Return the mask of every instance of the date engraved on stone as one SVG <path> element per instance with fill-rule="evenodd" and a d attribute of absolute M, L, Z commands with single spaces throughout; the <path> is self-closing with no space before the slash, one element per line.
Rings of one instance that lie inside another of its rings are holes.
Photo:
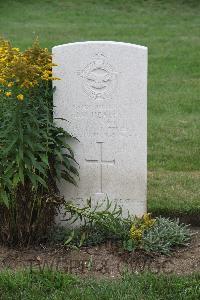
<path fill-rule="evenodd" d="M 114 71 L 112 66 L 108 63 L 106 57 L 101 53 L 99 53 L 94 56 L 92 60 L 83 70 L 79 71 L 78 70 L 78 74 L 82 79 L 82 85 L 84 90 L 88 95 L 90 97 L 95 100 L 99 100 L 104 99 L 110 95 L 114 90 L 116 86 L 117 80 L 117 73 L 115 72 Z"/>

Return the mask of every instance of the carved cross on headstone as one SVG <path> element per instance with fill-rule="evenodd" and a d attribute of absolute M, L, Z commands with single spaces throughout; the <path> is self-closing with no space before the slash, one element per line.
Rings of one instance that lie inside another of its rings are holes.
<path fill-rule="evenodd" d="M 100 192 L 97 192 L 97 194 L 101 194 L 104 193 L 103 190 L 103 166 L 106 165 L 114 165 L 115 163 L 115 159 L 111 160 L 103 160 L 103 142 L 97 142 L 98 145 L 99 143 L 100 151 L 100 155 L 99 159 L 95 159 L 89 160 L 90 159 L 85 159 L 85 161 L 89 163 L 96 164 L 100 165 Z"/>

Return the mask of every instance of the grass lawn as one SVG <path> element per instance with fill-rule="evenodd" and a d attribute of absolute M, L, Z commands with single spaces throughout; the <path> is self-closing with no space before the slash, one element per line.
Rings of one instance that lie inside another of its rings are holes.
<path fill-rule="evenodd" d="M 0 274 L 0 299 L 5 300 L 11 299 L 20 300 L 25 300 L 29 299 L 34 300 L 42 300 L 46 299 L 51 300 L 59 300 L 63 299 L 76 300 L 83 299 L 87 300 L 104 299 L 123 300 L 127 299 L 134 300 L 140 300 L 144 299 L 149 300 L 168 300 L 173 299 L 180 300 L 184 299 L 189 300 L 195 300 L 200 298 L 200 275 L 195 275 L 182 277 L 161 275 L 159 277 L 153 274 L 133 275 L 126 275 L 121 279 L 113 281 L 111 280 L 103 280 L 97 281 L 90 279 L 81 279 L 75 278 L 70 275 L 55 272 L 35 273 L 11 273 L 5 272 Z"/>
<path fill-rule="evenodd" d="M 199 30 L 200 26 L 200 0 L 194 0 L 170 0 L 166 1 L 152 0 L 147 1 L 121 0 L 25 0 L 9 0 L 0 2 L 0 32 L 7 38 L 13 41 L 14 45 L 24 48 L 30 45 L 35 35 L 39 35 L 42 46 L 48 47 L 69 42 L 91 40 L 111 40 L 129 42 L 144 45 L 149 48 L 149 75 L 148 98 L 148 166 L 149 170 L 148 197 L 149 210 L 156 214 L 178 213 L 195 217 L 200 216 L 200 191 L 199 187 L 200 171 L 200 108 L 199 101 L 200 91 L 199 60 L 200 38 Z"/>

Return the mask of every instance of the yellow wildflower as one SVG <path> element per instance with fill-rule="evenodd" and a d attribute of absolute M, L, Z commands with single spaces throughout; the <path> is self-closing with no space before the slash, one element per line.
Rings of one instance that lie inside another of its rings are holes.
<path fill-rule="evenodd" d="M 23 101 L 24 99 L 24 95 L 23 94 L 19 94 L 18 96 L 17 94 L 17 98 L 19 101 Z"/>
<path fill-rule="evenodd" d="M 5 79 L 1 78 L 0 79 L 0 84 L 1 84 L 5 85 L 6 83 Z"/>
<path fill-rule="evenodd" d="M 13 82 L 9 82 L 8 85 L 9 88 L 13 86 L 15 84 Z"/>
<path fill-rule="evenodd" d="M 0 84 L 6 87 L 12 88 L 13 84 L 14 85 L 22 90 L 32 89 L 36 86 L 39 86 L 42 81 L 46 81 L 59 80 L 58 78 L 52 76 L 52 67 L 56 65 L 52 61 L 52 56 L 47 48 L 41 48 L 39 44 L 38 40 L 36 40 L 32 47 L 23 52 L 19 48 L 15 48 L 11 46 L 10 42 L 2 39 L 0 39 Z"/>
<path fill-rule="evenodd" d="M 55 80 L 62 80 L 59 78 L 55 77 L 51 77 L 48 79 Z"/>
<path fill-rule="evenodd" d="M 142 218 L 145 226 L 147 227 L 151 227 L 153 224 L 154 226 L 154 224 L 156 220 L 151 218 L 151 214 L 149 213 L 145 213 L 147 214 L 144 214 Z"/>
<path fill-rule="evenodd" d="M 7 92 L 4 94 L 8 97 L 9 97 L 13 94 L 11 92 Z"/>
<path fill-rule="evenodd" d="M 21 50 L 18 48 L 12 48 L 12 50 L 19 52 Z"/>
<path fill-rule="evenodd" d="M 131 227 L 130 232 L 130 237 L 134 240 L 140 240 L 142 239 L 143 231 L 142 229 L 138 228 L 133 224 Z"/>
<path fill-rule="evenodd" d="M 131 239 L 140 241 L 142 239 L 143 233 L 151 227 L 153 226 L 156 221 L 157 220 L 152 218 L 150 213 L 145 213 L 141 218 L 137 217 L 134 219 L 134 223 L 132 225 L 130 229 L 130 235 Z"/>

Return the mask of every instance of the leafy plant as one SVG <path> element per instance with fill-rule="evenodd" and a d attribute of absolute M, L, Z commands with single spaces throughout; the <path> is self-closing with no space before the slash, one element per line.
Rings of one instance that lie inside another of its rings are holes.
<path fill-rule="evenodd" d="M 78 174 L 77 167 L 73 152 L 67 141 L 73 138 L 63 129 L 55 124 L 53 118 L 53 93 L 51 81 L 53 78 L 51 75 L 53 66 L 51 56 L 46 49 L 40 48 L 37 42 L 29 49 L 22 53 L 17 48 L 12 48 L 9 43 L 1 41 L 0 54 L 1 62 L 6 60 L 7 64 L 0 72 L 0 80 L 1 86 L 0 103 L 1 103 L 0 112 L 1 119 L 0 130 L 0 239 L 12 243 L 17 243 L 26 244 L 45 234 L 52 223 L 58 206 L 62 201 L 58 195 L 58 191 L 56 185 L 56 180 L 63 179 L 75 185 Z M 28 76 L 26 68 L 30 69 Z"/>
<path fill-rule="evenodd" d="M 81 226 L 79 230 L 73 229 L 68 239 L 65 243 L 67 245 L 72 244 L 75 246 L 90 245 L 94 245 L 99 244 L 108 240 L 114 240 L 112 241 L 120 240 L 129 235 L 130 222 L 129 218 L 126 219 L 122 218 L 122 209 L 120 206 L 114 205 L 107 199 L 100 204 L 98 204 L 94 207 L 92 207 L 90 198 L 85 207 L 81 208 L 76 206 L 72 203 L 68 202 L 64 204 L 65 214 L 69 216 L 66 220 L 70 221 L 73 225 L 77 220 Z"/>
<path fill-rule="evenodd" d="M 108 199 L 106 201 L 106 207 L 102 209 L 102 207 L 105 203 L 92 208 L 91 204 L 91 200 L 87 201 L 87 205 L 82 208 L 78 207 L 71 203 L 65 203 L 65 213 L 70 216 L 67 220 L 73 223 L 79 221 L 80 228 L 71 229 L 71 233 L 69 233 L 69 229 L 62 229 L 63 233 L 62 237 L 65 239 L 65 244 L 71 247 L 77 247 L 95 245 L 102 243 L 108 240 L 114 241 L 120 241 L 122 248 L 128 251 L 142 250 L 148 252 L 154 252 L 168 254 L 177 246 L 187 246 L 191 238 L 191 234 L 187 225 L 179 223 L 179 220 L 172 220 L 160 217 L 153 219 L 150 214 L 144 214 L 141 218 L 129 215 L 126 219 L 122 217 L 122 208 L 115 205 L 114 207 Z"/>
<path fill-rule="evenodd" d="M 189 230 L 188 225 L 182 224 L 179 223 L 179 220 L 171 220 L 168 218 L 158 217 L 160 218 L 156 218 L 156 221 L 154 225 L 146 231 L 145 232 L 141 242 L 141 248 L 148 252 L 157 252 L 167 254 L 169 254 L 172 249 L 177 246 L 188 246 L 188 244 L 191 238 L 191 234 Z"/>

